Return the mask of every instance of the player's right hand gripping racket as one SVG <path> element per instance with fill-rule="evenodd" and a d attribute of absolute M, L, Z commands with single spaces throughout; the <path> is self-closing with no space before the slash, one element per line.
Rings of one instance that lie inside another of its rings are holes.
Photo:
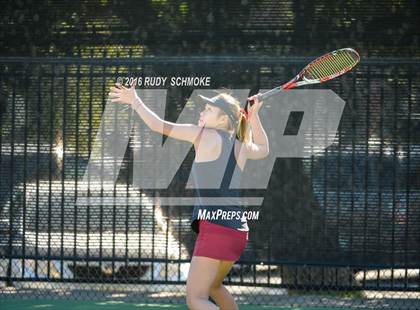
<path fill-rule="evenodd" d="M 342 49 L 336 50 L 326 54 L 314 60 L 305 67 L 298 75 L 288 82 L 282 85 L 272 89 L 259 95 L 258 98 L 261 101 L 282 91 L 305 85 L 321 83 L 335 78 L 353 69 L 360 61 L 360 56 L 353 48 L 344 48 Z M 251 107 L 254 103 L 253 101 L 249 101 Z"/>

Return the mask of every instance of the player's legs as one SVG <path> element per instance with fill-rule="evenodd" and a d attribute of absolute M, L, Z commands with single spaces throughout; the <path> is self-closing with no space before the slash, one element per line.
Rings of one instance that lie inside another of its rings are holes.
<path fill-rule="evenodd" d="M 248 240 L 247 235 L 237 231 L 204 221 L 199 221 L 200 232 L 196 242 L 187 281 L 187 303 L 190 309 L 196 309 L 200 310 L 211 309 L 216 309 L 233 310 L 238 309 L 233 297 L 222 284 L 224 279 L 231 269 L 235 261 L 237 260 L 244 249 Z M 213 300 L 220 308 L 208 301 L 210 295 Z"/>
<path fill-rule="evenodd" d="M 218 274 L 220 260 L 201 256 L 193 256 L 191 262 L 187 280 L 187 304 L 190 310 L 218 310 L 220 308 L 209 301 L 209 295 L 210 289 Z"/>
<path fill-rule="evenodd" d="M 210 288 L 210 294 L 211 298 L 215 301 L 220 308 L 220 310 L 235 310 L 239 309 L 233 297 L 222 283 L 224 279 L 227 275 L 232 267 L 235 261 L 220 261 L 220 263 L 216 278 L 212 284 Z"/>

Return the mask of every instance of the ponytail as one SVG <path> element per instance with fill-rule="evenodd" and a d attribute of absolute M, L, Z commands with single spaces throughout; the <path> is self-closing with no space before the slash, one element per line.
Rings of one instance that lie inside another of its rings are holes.
<path fill-rule="evenodd" d="M 249 122 L 246 115 L 245 114 L 241 112 L 240 115 L 236 132 L 237 139 L 246 144 L 250 143 L 252 140 L 251 130 Z"/>

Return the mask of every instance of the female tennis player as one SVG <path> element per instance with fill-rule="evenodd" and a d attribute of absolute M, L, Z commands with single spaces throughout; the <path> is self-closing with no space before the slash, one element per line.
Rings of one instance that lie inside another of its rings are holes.
<path fill-rule="evenodd" d="M 166 121 L 160 118 L 144 104 L 142 100 L 137 96 L 134 86 L 128 88 L 116 83 L 115 87 L 111 87 L 109 95 L 112 102 L 128 104 L 135 110 L 151 130 L 173 138 L 191 142 L 195 148 L 195 157 L 192 167 L 191 174 L 194 181 L 199 202 L 194 206 L 191 224 L 192 230 L 198 233 L 190 266 L 187 282 L 187 304 L 190 310 L 214 310 L 219 309 L 230 310 L 239 309 L 233 297 L 222 283 L 232 266 L 240 257 L 247 244 L 249 230 L 245 218 L 240 216 L 228 219 L 219 218 L 202 220 L 198 218 L 199 211 L 221 208 L 225 211 L 243 211 L 240 206 L 235 205 L 223 206 L 207 206 L 202 202 L 200 196 L 210 196 L 200 190 L 209 186 L 209 180 L 220 177 L 222 179 L 220 189 L 212 193 L 219 197 L 229 196 L 229 185 L 238 184 L 247 159 L 257 160 L 266 157 L 269 152 L 269 145 L 267 137 L 259 118 L 258 114 L 261 104 L 256 95 L 249 98 L 255 102 L 248 110 L 241 109 L 238 101 L 227 93 L 221 93 L 211 99 L 200 95 L 206 108 L 200 113 L 198 124 L 179 124 Z M 216 302 L 217 306 L 209 300 L 209 295 Z M 232 175 L 231 179 L 225 177 L 228 172 Z M 239 173 L 232 172 L 238 167 Z M 223 176 L 218 175 L 222 170 Z"/>

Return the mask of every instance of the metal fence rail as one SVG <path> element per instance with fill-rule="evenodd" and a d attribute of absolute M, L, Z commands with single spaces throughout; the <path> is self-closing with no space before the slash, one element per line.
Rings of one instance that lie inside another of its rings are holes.
<path fill-rule="evenodd" d="M 1 105 L 0 164 L 0 280 L 11 284 L 17 282 L 123 283 L 184 284 L 195 238 L 188 225 L 192 208 L 154 205 L 75 205 L 75 196 L 96 194 L 123 197 L 152 197 L 155 191 L 141 191 L 132 187 L 132 150 L 137 138 L 131 138 L 115 187 L 95 183 L 84 184 L 82 180 L 107 98 L 108 87 L 119 76 L 212 76 L 212 88 L 268 88 L 291 77 L 307 62 L 307 58 L 214 57 L 202 58 L 182 57 L 132 58 L 18 58 L 0 58 L 2 79 L 8 90 L 6 100 Z M 241 259 L 234 267 L 228 278 L 228 284 L 267 288 L 419 292 L 420 288 L 420 144 L 418 133 L 420 127 L 420 78 L 418 74 L 419 60 L 393 59 L 365 59 L 355 72 L 320 87 L 331 88 L 347 102 L 337 135 L 337 142 L 327 148 L 323 154 L 305 159 L 278 159 L 261 209 L 265 216 L 251 227 L 250 241 Z M 166 113 L 168 119 L 175 120 L 192 87 L 167 89 L 171 102 Z M 190 154 L 175 183 L 158 195 L 176 196 L 183 184 L 182 177 L 189 174 Z"/>

